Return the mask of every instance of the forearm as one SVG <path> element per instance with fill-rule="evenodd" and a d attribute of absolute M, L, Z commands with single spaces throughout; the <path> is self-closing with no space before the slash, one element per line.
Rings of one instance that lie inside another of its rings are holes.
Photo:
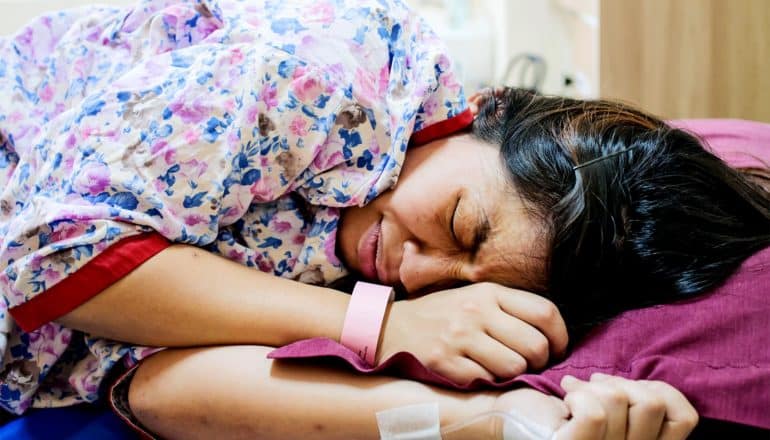
<path fill-rule="evenodd" d="M 349 296 L 331 289 L 304 284 L 260 272 L 191 246 L 175 245 L 163 251 L 99 294 L 58 320 L 63 325 L 103 337 L 142 345 L 161 346 L 195 346 L 221 344 L 257 344 L 278 346 L 300 339 L 319 336 L 337 339 L 340 335 Z"/>
<path fill-rule="evenodd" d="M 300 438 L 305 439 L 379 439 L 375 414 L 382 410 L 417 403 L 439 403 L 442 426 L 491 410 L 496 398 L 494 393 L 464 393 L 448 391 L 411 381 L 384 377 L 358 375 L 336 369 L 292 363 L 280 363 L 265 359 L 267 347 L 242 346 L 171 350 L 153 356 L 142 364 L 132 382 L 129 395 L 132 411 L 146 427 L 165 438 L 249 438 L 272 439 Z M 478 423 L 463 432 L 463 438 L 483 439 L 494 437 L 494 427 L 489 423 Z"/>

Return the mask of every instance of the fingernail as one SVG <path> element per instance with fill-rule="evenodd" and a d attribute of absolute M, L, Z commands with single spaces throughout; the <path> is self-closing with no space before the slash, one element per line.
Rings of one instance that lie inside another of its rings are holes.
<path fill-rule="evenodd" d="M 563 386 L 570 386 L 570 385 L 578 382 L 577 378 L 571 375 L 565 375 L 561 380 L 562 387 Z"/>
<path fill-rule="evenodd" d="M 596 372 L 591 375 L 591 380 L 605 380 L 611 377 L 611 376 L 604 373 L 598 372 Z"/>

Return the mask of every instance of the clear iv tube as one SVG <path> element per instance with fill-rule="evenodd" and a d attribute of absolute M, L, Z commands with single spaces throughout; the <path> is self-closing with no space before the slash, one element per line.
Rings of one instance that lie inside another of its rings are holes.
<path fill-rule="evenodd" d="M 490 411 L 479 414 L 470 419 L 451 424 L 441 429 L 441 433 L 442 437 L 453 432 L 459 431 L 466 427 L 479 422 L 484 419 L 490 417 L 500 417 L 503 421 L 503 440 L 549 440 L 553 437 L 553 433 L 548 429 L 529 420 L 515 412 Z"/>

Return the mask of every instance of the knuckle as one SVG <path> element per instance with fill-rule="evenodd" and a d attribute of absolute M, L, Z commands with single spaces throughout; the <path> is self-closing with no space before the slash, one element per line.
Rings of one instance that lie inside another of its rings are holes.
<path fill-rule="evenodd" d="M 542 323 L 549 323 L 554 321 L 560 319 L 560 313 L 557 307 L 551 301 L 543 300 L 539 301 L 532 311 L 533 316 L 536 321 Z"/>
<path fill-rule="evenodd" d="M 508 378 L 512 378 L 522 374 L 527 371 L 527 363 L 522 359 L 515 359 L 507 363 L 507 369 L 506 373 Z"/>
<path fill-rule="evenodd" d="M 427 354 L 425 358 L 425 363 L 427 367 L 431 370 L 437 370 L 441 368 L 447 360 L 449 356 L 447 350 L 444 348 L 439 346 L 431 349 Z"/>
<path fill-rule="evenodd" d="M 618 406 L 626 403 L 627 399 L 626 395 L 619 389 L 615 387 L 605 387 L 601 392 L 604 399 L 609 405 L 614 406 Z"/>
<path fill-rule="evenodd" d="M 474 317 L 480 315 L 481 311 L 481 307 L 479 303 L 474 299 L 466 299 L 460 302 L 460 310 L 466 315 Z"/>
<path fill-rule="evenodd" d="M 606 411 L 602 408 L 597 408 L 583 414 L 582 418 L 584 423 L 592 428 L 597 432 L 601 431 L 606 425 L 608 416 Z"/>
<path fill-rule="evenodd" d="M 692 407 L 690 407 L 690 411 L 688 411 L 688 413 L 685 417 L 684 421 L 687 425 L 688 427 L 693 428 L 698 424 L 699 420 L 699 415 L 696 410 Z"/>
<path fill-rule="evenodd" d="M 534 341 L 529 347 L 529 351 L 527 359 L 533 368 L 539 368 L 543 367 L 547 364 L 549 357 L 549 344 L 547 339 L 541 336 Z"/>
<path fill-rule="evenodd" d="M 662 414 L 666 412 L 666 404 L 664 400 L 658 396 L 651 396 L 641 401 L 640 406 L 647 412 L 653 414 Z"/>
<path fill-rule="evenodd" d="M 463 341 L 469 337 L 472 332 L 471 326 L 461 322 L 454 322 L 449 325 L 447 330 L 448 342 L 454 342 Z"/>

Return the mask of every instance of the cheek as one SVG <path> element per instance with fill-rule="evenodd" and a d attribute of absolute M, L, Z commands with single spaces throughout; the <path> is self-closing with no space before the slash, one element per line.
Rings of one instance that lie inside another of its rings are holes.
<path fill-rule="evenodd" d="M 392 220 L 400 225 L 404 230 L 404 235 L 417 239 L 422 242 L 433 242 L 441 236 L 441 229 L 444 222 L 443 218 L 447 212 L 446 204 L 442 202 L 446 198 L 441 192 L 433 193 L 429 191 L 423 191 L 419 193 L 397 194 L 391 198 L 388 211 L 392 215 Z"/>

